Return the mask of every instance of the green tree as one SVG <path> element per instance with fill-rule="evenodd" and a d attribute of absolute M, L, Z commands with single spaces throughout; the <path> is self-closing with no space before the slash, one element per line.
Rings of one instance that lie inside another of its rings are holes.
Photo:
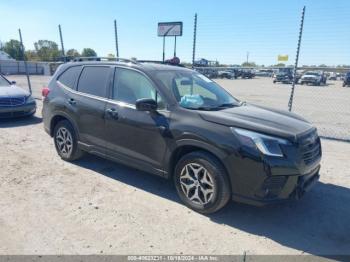
<path fill-rule="evenodd" d="M 19 41 L 17 40 L 11 39 L 10 41 L 6 42 L 2 48 L 2 50 L 8 54 L 13 58 L 17 60 L 22 60 L 21 45 Z"/>
<path fill-rule="evenodd" d="M 73 57 L 79 57 L 80 55 L 80 53 L 75 49 L 70 49 L 66 52 L 66 56 Z"/>
<path fill-rule="evenodd" d="M 241 64 L 243 65 L 241 66 L 246 67 L 256 67 L 257 66 L 255 62 L 245 62 Z"/>
<path fill-rule="evenodd" d="M 45 40 L 39 40 L 39 41 L 34 43 L 35 49 L 37 54 L 41 61 L 54 61 L 58 59 L 61 55 L 60 51 L 59 51 L 57 43 L 53 42 L 55 41 Z"/>
<path fill-rule="evenodd" d="M 283 63 L 277 63 L 279 64 L 275 64 L 274 66 L 280 67 L 284 67 L 287 66 Z"/>
<path fill-rule="evenodd" d="M 25 53 L 26 60 L 31 61 L 38 61 L 39 59 L 37 52 L 34 50 L 26 50 Z"/>
<path fill-rule="evenodd" d="M 97 54 L 93 49 L 89 48 L 84 48 L 81 55 L 83 56 L 81 57 L 96 57 L 97 55 Z"/>
<path fill-rule="evenodd" d="M 111 61 L 115 60 L 115 55 L 110 53 L 110 54 L 107 55 L 108 60 Z"/>

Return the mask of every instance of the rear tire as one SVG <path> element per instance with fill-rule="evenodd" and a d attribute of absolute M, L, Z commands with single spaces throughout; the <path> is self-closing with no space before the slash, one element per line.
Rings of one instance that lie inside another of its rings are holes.
<path fill-rule="evenodd" d="M 67 120 L 63 120 L 59 122 L 55 126 L 53 135 L 56 150 L 58 154 L 63 160 L 68 161 L 73 161 L 78 159 L 82 157 L 84 153 L 83 152 L 82 150 L 78 148 L 78 146 L 76 134 L 73 127 L 69 121 Z"/>
<path fill-rule="evenodd" d="M 194 210 L 200 213 L 207 214 L 213 213 L 219 210 L 225 206 L 231 197 L 231 191 L 228 177 L 224 168 L 220 162 L 212 155 L 203 151 L 195 151 L 184 156 L 179 160 L 176 166 L 174 176 L 174 181 L 178 195 L 185 205 Z"/>

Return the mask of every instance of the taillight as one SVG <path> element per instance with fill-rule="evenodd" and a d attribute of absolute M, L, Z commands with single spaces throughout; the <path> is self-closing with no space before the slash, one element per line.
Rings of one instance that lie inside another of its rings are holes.
<path fill-rule="evenodd" d="M 50 91 L 51 90 L 47 87 L 44 87 L 42 90 L 42 95 L 45 99 L 47 97 Z"/>

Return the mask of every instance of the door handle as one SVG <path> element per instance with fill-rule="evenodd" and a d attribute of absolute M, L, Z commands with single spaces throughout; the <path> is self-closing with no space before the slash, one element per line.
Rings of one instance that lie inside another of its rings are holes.
<path fill-rule="evenodd" d="M 76 101 L 72 98 L 71 97 L 68 101 L 69 104 L 74 105 L 76 104 Z"/>
<path fill-rule="evenodd" d="M 106 110 L 107 114 L 111 116 L 112 118 L 116 119 L 120 118 L 119 117 L 118 113 L 115 108 L 110 108 Z"/>

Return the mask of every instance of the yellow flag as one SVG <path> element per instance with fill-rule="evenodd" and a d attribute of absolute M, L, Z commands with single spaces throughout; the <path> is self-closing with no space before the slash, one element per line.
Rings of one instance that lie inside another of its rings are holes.
<path fill-rule="evenodd" d="M 288 57 L 289 59 L 288 55 L 278 55 L 278 61 L 288 61 Z"/>

